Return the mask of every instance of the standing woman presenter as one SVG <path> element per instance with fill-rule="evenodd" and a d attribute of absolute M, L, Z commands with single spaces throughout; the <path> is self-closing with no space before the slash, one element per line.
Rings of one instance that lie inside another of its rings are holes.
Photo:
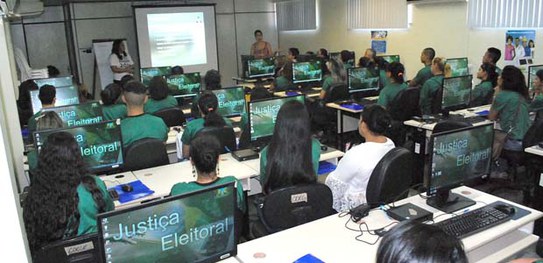
<path fill-rule="evenodd" d="M 256 42 L 252 44 L 251 49 L 251 55 L 258 59 L 263 58 L 272 57 L 273 53 L 272 48 L 270 43 L 263 40 L 263 34 L 261 30 L 255 30 L 254 34 L 256 41 Z"/>
<path fill-rule="evenodd" d="M 114 83 L 120 84 L 122 78 L 127 75 L 133 75 L 133 67 L 134 63 L 131 57 L 126 51 L 126 47 L 123 40 L 118 39 L 113 42 L 112 47 L 111 54 L 109 60 L 111 69 L 113 73 Z"/>

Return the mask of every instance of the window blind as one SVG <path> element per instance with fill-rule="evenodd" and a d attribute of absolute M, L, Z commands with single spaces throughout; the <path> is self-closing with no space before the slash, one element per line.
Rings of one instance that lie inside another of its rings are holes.
<path fill-rule="evenodd" d="M 316 0 L 294 0 L 290 1 L 277 2 L 276 5 L 277 25 L 279 31 L 307 30 L 313 30 L 317 29 L 316 6 Z"/>
<path fill-rule="evenodd" d="M 349 29 L 403 29 L 407 28 L 407 1 L 403 0 L 348 0 L 347 20 Z"/>
<path fill-rule="evenodd" d="M 539 28 L 543 27 L 543 0 L 470 0 L 468 3 L 468 24 L 473 28 Z"/>

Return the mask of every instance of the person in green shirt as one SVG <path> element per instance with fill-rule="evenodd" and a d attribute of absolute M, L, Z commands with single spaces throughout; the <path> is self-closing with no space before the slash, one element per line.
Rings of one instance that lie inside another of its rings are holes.
<path fill-rule="evenodd" d="M 50 108 L 55 106 L 56 98 L 56 89 L 54 86 L 46 84 L 41 87 L 40 88 L 38 96 L 42 105 L 41 104 L 42 109 L 46 108 Z M 31 133 L 36 130 L 36 123 L 37 119 L 41 116 L 43 116 L 42 111 L 40 110 L 31 117 L 28 121 L 28 128 L 29 134 L 33 134 Z"/>
<path fill-rule="evenodd" d="M 315 183 L 317 180 L 318 161 L 320 157 L 320 146 L 312 140 L 310 128 L 310 122 L 309 115 L 304 104 L 294 100 L 289 101 L 282 105 L 278 113 L 272 137 L 270 144 L 261 151 L 260 162 L 260 182 L 262 186 L 263 193 L 266 194 L 278 189 L 294 185 Z"/>
<path fill-rule="evenodd" d="M 434 102 L 435 97 L 439 89 L 442 89 L 443 77 L 445 66 L 445 58 L 438 57 L 433 60 L 431 67 L 433 77 L 427 80 L 424 84 L 421 89 L 420 94 L 419 104 L 421 108 L 421 112 L 424 114 L 432 114 L 438 112 L 433 112 L 432 105 Z"/>
<path fill-rule="evenodd" d="M 404 81 L 404 72 L 405 70 L 403 64 L 396 62 L 388 64 L 386 75 L 389 80 L 389 84 L 383 88 L 380 93 L 377 103 L 385 108 L 389 108 L 390 104 L 394 101 L 400 91 L 407 89 L 407 85 Z"/>
<path fill-rule="evenodd" d="M 202 117 L 199 110 L 198 105 L 198 101 L 202 93 L 206 91 L 213 90 L 218 90 L 222 88 L 221 83 L 221 76 L 219 72 L 219 71 L 212 69 L 207 71 L 204 77 L 204 85 L 202 86 L 199 94 L 193 98 L 191 106 L 191 116 L 196 119 Z"/>
<path fill-rule="evenodd" d="M 488 116 L 488 120 L 497 120 L 501 130 L 508 133 L 508 136 L 503 149 L 514 151 L 522 151 L 522 139 L 529 128 L 531 124 L 528 111 L 529 94 L 523 73 L 519 69 L 514 66 L 506 66 L 503 70 L 498 82 L 498 88 Z"/>
<path fill-rule="evenodd" d="M 342 62 L 337 59 L 331 59 L 326 62 L 327 67 L 330 72 L 330 75 L 326 76 L 323 81 L 322 85 L 322 89 L 319 96 L 321 100 L 324 99 L 331 86 L 338 83 L 347 83 L 347 74 Z"/>
<path fill-rule="evenodd" d="M 41 131 L 51 129 L 59 129 L 64 127 L 64 123 L 57 113 L 53 111 L 47 111 L 37 120 L 36 131 Z M 32 181 L 32 178 L 38 163 L 38 156 L 37 149 L 31 149 L 27 154 L 29 169 L 30 180 Z"/>
<path fill-rule="evenodd" d="M 418 71 L 417 75 L 410 81 L 409 82 L 409 86 L 412 87 L 419 86 L 423 86 L 427 80 L 431 78 L 433 76 L 431 68 L 432 62 L 435 56 L 435 51 L 433 48 L 429 47 L 422 50 L 420 58 L 421 62 L 425 65 L 425 67 Z"/>
<path fill-rule="evenodd" d="M 97 214 L 113 210 L 114 205 L 103 182 L 96 177 L 87 173 L 86 165 L 81 156 L 79 147 L 72 134 L 65 132 L 59 132 L 49 135 L 39 155 L 39 160 L 35 175 L 23 205 L 23 215 L 29 246 L 33 256 L 37 256 L 35 252 L 48 243 L 63 239 L 69 239 L 81 235 L 97 232 Z"/>
<path fill-rule="evenodd" d="M 167 140 L 169 129 L 161 118 L 148 114 L 144 113 L 144 105 L 147 100 L 146 89 L 142 83 L 137 81 L 131 81 L 126 83 L 122 97 L 123 102 L 125 102 L 127 106 L 127 117 L 121 120 L 121 132 L 124 148 L 128 147 L 135 141 L 146 138 L 154 138 L 165 142 Z"/>
<path fill-rule="evenodd" d="M 149 86 L 149 97 L 150 97 L 147 101 L 144 106 L 144 112 L 147 113 L 152 114 L 162 109 L 164 109 L 178 106 L 177 100 L 172 96 L 167 94 L 169 90 L 168 85 L 165 79 L 161 76 L 156 76 L 151 79 Z"/>
<path fill-rule="evenodd" d="M 195 119 L 187 123 L 187 125 L 184 130 L 181 138 L 181 142 L 183 143 L 182 149 L 184 158 L 190 157 L 190 148 L 192 141 L 196 136 L 198 132 L 206 127 L 222 127 L 226 125 L 231 127 L 232 125 L 230 120 L 221 116 L 218 112 L 218 100 L 216 95 L 209 91 L 205 91 L 201 96 L 198 101 L 198 107 L 202 118 Z"/>
<path fill-rule="evenodd" d="M 533 97 L 529 107 L 530 112 L 538 112 L 542 110 L 543 110 L 543 70 L 538 70 L 540 71 L 537 71 L 532 84 L 533 89 L 531 92 L 533 93 Z"/>
<path fill-rule="evenodd" d="M 492 64 L 495 68 L 495 71 L 498 76 L 501 75 L 501 71 L 502 71 L 497 65 L 497 63 L 501 57 L 501 51 L 498 49 L 494 47 L 489 47 L 485 53 L 482 59 L 483 64 L 484 63 L 488 63 Z"/>
<path fill-rule="evenodd" d="M 351 68 L 353 67 L 355 58 L 353 57 L 353 53 L 347 50 L 342 50 L 340 53 L 340 58 L 342 63 L 345 70 L 346 71 Z"/>
<path fill-rule="evenodd" d="M 496 70 L 495 66 L 489 63 L 483 63 L 480 67 L 477 73 L 477 78 L 481 80 L 481 82 L 473 88 L 470 103 L 470 107 L 474 107 L 489 104 L 491 103 L 493 98 L 494 88 L 497 84 L 497 77 Z"/>
<path fill-rule="evenodd" d="M 287 90 L 287 88 L 293 84 L 291 83 L 293 72 L 292 63 L 291 61 L 287 61 L 280 70 L 279 69 L 278 75 L 274 80 L 271 85 L 271 89 L 275 92 L 283 91 Z"/>
<path fill-rule="evenodd" d="M 102 109 L 105 120 L 112 120 L 125 118 L 127 114 L 127 109 L 125 103 L 118 103 L 122 92 L 120 85 L 114 83 L 110 83 L 112 84 L 107 85 L 104 89 L 100 94 L 102 103 Z"/>

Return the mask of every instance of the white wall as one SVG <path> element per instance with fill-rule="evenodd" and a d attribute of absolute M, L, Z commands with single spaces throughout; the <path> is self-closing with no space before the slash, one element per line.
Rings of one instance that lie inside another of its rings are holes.
<path fill-rule="evenodd" d="M 503 51 L 504 47 L 506 29 L 471 30 L 467 27 L 467 3 L 455 3 L 427 4 L 418 4 L 413 6 L 413 21 L 408 30 L 390 30 L 388 36 L 387 54 L 400 54 L 402 62 L 406 67 L 408 79 L 412 78 L 422 66 L 420 62 L 420 54 L 423 48 L 432 47 L 436 50 L 437 55 L 451 58 L 456 57 L 468 57 L 470 64 L 474 64 L 472 69 L 477 70 L 481 62 L 481 58 L 488 47 L 495 46 Z M 347 7 L 347 0 L 319 0 L 319 18 L 320 22 L 317 30 L 312 31 L 280 32 L 279 36 L 280 48 L 298 47 L 302 53 L 308 50 L 315 51 L 322 47 L 332 51 L 339 51 L 343 49 L 354 50 L 358 59 L 363 53 L 366 48 L 370 47 L 370 30 L 348 30 L 346 17 Z M 536 47 L 543 42 L 543 30 L 539 29 L 536 33 Z M 537 54 L 534 63 L 543 63 L 543 58 L 543 52 Z M 497 66 L 503 67 L 503 55 Z"/>

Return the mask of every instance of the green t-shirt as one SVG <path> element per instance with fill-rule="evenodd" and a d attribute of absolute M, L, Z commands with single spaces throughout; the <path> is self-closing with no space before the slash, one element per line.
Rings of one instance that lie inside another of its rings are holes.
<path fill-rule="evenodd" d="M 171 195 L 174 196 L 198 190 L 207 188 L 212 186 L 230 182 L 236 182 L 237 196 L 237 203 L 238 207 L 242 212 L 246 211 L 245 199 L 241 182 L 233 176 L 227 176 L 223 177 L 219 177 L 216 181 L 206 184 L 202 184 L 195 181 L 191 182 L 184 182 L 178 183 L 173 186 L 171 190 Z M 207 206 L 208 204 L 202 204 Z"/>
<path fill-rule="evenodd" d="M 423 114 L 430 114 L 433 100 L 436 93 L 442 86 L 443 79 L 443 75 L 436 75 L 426 81 L 424 85 L 422 87 L 420 95 L 419 104 L 421 108 Z"/>
<path fill-rule="evenodd" d="M 328 92 L 330 88 L 334 82 L 334 81 L 333 77 L 329 76 L 326 76 L 323 81 L 322 86 L 322 90 L 325 90 L 323 91 Z"/>
<path fill-rule="evenodd" d="M 313 138 L 312 141 L 311 151 L 312 153 L 312 162 L 315 173 L 315 175 L 317 175 L 319 166 L 320 152 L 321 152 L 320 146 L 320 142 L 316 139 Z M 267 162 L 267 157 L 268 145 L 261 150 L 260 155 L 260 179 L 261 185 L 264 185 L 265 179 L 266 170 Z"/>
<path fill-rule="evenodd" d="M 481 83 L 477 85 L 473 88 L 471 98 L 472 96 L 471 101 L 481 101 L 481 102 L 487 97 L 489 93 L 491 93 L 494 88 L 491 81 L 482 81 Z"/>
<path fill-rule="evenodd" d="M 151 114 L 159 110 L 167 108 L 176 107 L 178 106 L 177 100 L 172 96 L 170 95 L 168 96 L 162 100 L 157 101 L 150 98 L 148 100 L 145 104 L 144 107 L 144 112 L 147 113 Z"/>
<path fill-rule="evenodd" d="M 380 79 L 381 83 L 380 82 L 380 87 L 385 87 L 389 84 L 390 84 L 389 78 L 387 77 L 386 70 L 379 70 Z"/>
<path fill-rule="evenodd" d="M 390 104 L 396 97 L 400 91 L 408 88 L 406 83 L 394 83 L 392 82 L 383 88 L 384 89 L 380 92 L 379 97 L 377 104 L 378 104 L 385 107 L 385 108 L 389 108 Z"/>
<path fill-rule="evenodd" d="M 538 94 L 540 95 L 535 96 L 530 104 L 529 109 L 530 112 L 534 112 L 538 111 L 543 110 L 543 94 Z"/>
<path fill-rule="evenodd" d="M 290 82 L 285 76 L 280 76 L 276 78 L 275 77 L 274 84 L 274 90 L 279 91 L 281 91 L 286 90 L 287 86 L 291 83 Z"/>
<path fill-rule="evenodd" d="M 124 119 L 127 115 L 127 108 L 125 104 L 112 104 L 114 105 L 104 106 L 102 108 L 105 121 L 106 120 Z"/>
<path fill-rule="evenodd" d="M 38 154 L 36 150 L 34 149 L 33 149 L 29 151 L 28 150 L 27 157 L 29 167 L 29 171 L 32 171 L 36 169 L 37 168 L 38 160 Z"/>
<path fill-rule="evenodd" d="M 123 142 L 125 148 L 135 141 L 145 138 L 154 138 L 158 139 L 162 141 L 166 141 L 168 136 L 169 129 L 161 118 L 148 114 L 143 114 L 136 116 L 129 116 L 121 121 L 121 130 Z"/>
<path fill-rule="evenodd" d="M 37 120 L 36 120 L 42 113 L 42 111 L 40 110 L 31 117 L 30 118 L 27 125 L 30 136 L 32 136 L 32 132 L 35 131 L 36 131 L 37 124 Z"/>
<path fill-rule="evenodd" d="M 195 119 L 187 123 L 187 125 L 184 130 L 182 135 L 181 140 L 184 145 L 190 145 L 193 138 L 195 138 L 196 134 L 201 130 L 204 128 L 205 119 L 203 118 L 198 118 L 200 119 Z M 225 121 L 226 125 L 231 126 L 233 126 L 232 125 L 231 121 L 227 118 L 223 117 L 224 121 Z"/>
<path fill-rule="evenodd" d="M 498 120 L 501 130 L 508 132 L 511 131 L 509 135 L 511 139 L 522 140 L 524 136 L 531 124 L 528 111 L 528 103 L 522 96 L 522 95 L 516 92 L 507 90 L 503 90 L 497 94 L 491 107 L 491 111 L 498 112 Z"/>
<path fill-rule="evenodd" d="M 423 86 L 427 80 L 428 80 L 433 77 L 433 75 L 431 71 L 431 66 L 430 65 L 426 66 L 420 70 L 418 72 L 414 79 L 411 81 L 415 81 L 417 84 L 418 85 Z"/>
<path fill-rule="evenodd" d="M 78 231 L 78 236 L 90 233 L 94 233 L 97 232 L 97 222 L 96 217 L 98 213 L 97 207 L 91 193 L 84 187 L 84 185 L 80 184 L 77 189 L 77 191 L 79 198 L 78 208 L 80 216 L 79 226 Z M 106 205 L 106 212 L 114 210 L 114 204 L 103 181 L 95 176 L 91 176 L 94 178 L 99 190 L 101 192 Z"/>

